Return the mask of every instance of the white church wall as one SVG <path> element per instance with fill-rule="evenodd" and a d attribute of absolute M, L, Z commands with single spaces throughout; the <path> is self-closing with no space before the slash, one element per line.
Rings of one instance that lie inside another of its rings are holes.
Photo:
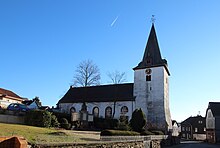
<path fill-rule="evenodd" d="M 99 117 L 101 117 L 105 118 L 105 110 L 108 106 L 112 108 L 112 113 L 113 115 L 114 103 L 115 102 L 92 102 L 90 103 L 86 103 L 88 113 L 91 114 L 93 113 L 93 109 L 94 107 L 98 107 L 99 109 Z M 129 116 L 129 120 L 131 117 L 132 113 L 134 109 L 134 102 L 132 101 L 118 101 L 120 102 L 116 102 L 115 107 L 115 113 L 114 118 L 119 119 L 121 115 L 121 109 L 123 106 L 127 106 L 128 107 L 128 111 L 125 115 L 125 116 Z M 62 112 L 69 113 L 70 113 L 70 109 L 73 107 L 75 108 L 76 112 L 79 112 L 81 110 L 82 104 L 83 103 L 60 103 L 59 106 Z"/>

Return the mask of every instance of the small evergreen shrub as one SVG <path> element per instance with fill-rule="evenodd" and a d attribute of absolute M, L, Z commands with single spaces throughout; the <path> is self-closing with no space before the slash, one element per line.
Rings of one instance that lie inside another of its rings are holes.
<path fill-rule="evenodd" d="M 127 131 L 113 130 L 104 130 L 99 134 L 102 136 L 138 136 L 141 135 L 137 132 L 131 131 Z"/>
<path fill-rule="evenodd" d="M 142 110 L 141 109 L 137 109 L 132 113 L 132 117 L 130 121 L 130 125 L 133 131 L 139 132 L 143 131 L 144 126 L 146 125 L 146 121 L 145 116 Z"/>
<path fill-rule="evenodd" d="M 131 127 L 125 122 L 119 122 L 117 129 L 118 130 L 130 131 L 131 129 Z"/>
<path fill-rule="evenodd" d="M 71 120 L 71 115 L 66 113 L 52 112 L 54 116 L 55 115 L 57 118 L 59 123 L 61 123 L 61 119 L 64 118 L 66 118 L 68 121 L 69 123 Z"/>
<path fill-rule="evenodd" d="M 65 129 L 67 130 L 71 128 L 71 125 L 66 118 L 62 118 L 61 121 L 60 126 Z"/>

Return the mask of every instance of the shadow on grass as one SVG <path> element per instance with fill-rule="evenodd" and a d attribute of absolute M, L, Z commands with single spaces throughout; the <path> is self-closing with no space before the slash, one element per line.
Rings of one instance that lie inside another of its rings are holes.
<path fill-rule="evenodd" d="M 69 135 L 64 132 L 51 132 L 53 133 L 48 133 L 48 135 L 61 136 L 67 136 Z"/>
<path fill-rule="evenodd" d="M 80 138 L 81 140 L 90 141 L 99 141 L 101 140 L 90 138 Z"/>

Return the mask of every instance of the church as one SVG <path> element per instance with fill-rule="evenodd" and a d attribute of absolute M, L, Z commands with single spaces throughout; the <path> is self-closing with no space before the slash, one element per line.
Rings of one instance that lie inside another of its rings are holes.
<path fill-rule="evenodd" d="M 75 87 L 71 86 L 67 92 L 58 102 L 58 108 L 63 112 L 69 113 L 76 112 L 80 112 L 82 108 L 86 108 L 87 112 L 95 117 L 106 118 L 114 118 L 119 119 L 123 117 L 127 118 L 129 120 L 131 119 L 132 113 L 135 109 L 141 108 L 144 113 L 146 117 L 147 123 L 148 126 L 155 127 L 169 131 L 172 127 L 171 117 L 170 113 L 169 104 L 169 79 L 170 73 L 168 67 L 167 61 L 164 59 L 162 59 L 155 29 L 154 22 L 152 25 L 142 60 L 137 66 L 133 68 L 134 72 L 134 83 L 127 83 L 119 84 L 105 85 L 82 87 Z"/>

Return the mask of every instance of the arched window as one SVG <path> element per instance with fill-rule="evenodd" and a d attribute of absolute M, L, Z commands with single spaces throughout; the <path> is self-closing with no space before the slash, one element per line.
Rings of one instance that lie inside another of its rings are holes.
<path fill-rule="evenodd" d="M 93 113 L 94 117 L 99 117 L 99 108 L 98 107 L 94 107 L 93 109 Z"/>
<path fill-rule="evenodd" d="M 76 112 L 76 109 L 73 107 L 70 108 L 70 113 Z"/>
<path fill-rule="evenodd" d="M 121 114 L 125 115 L 128 111 L 128 107 L 127 106 L 123 106 L 121 109 Z"/>
<path fill-rule="evenodd" d="M 111 118 L 112 116 L 112 109 L 109 105 L 107 108 L 106 106 L 105 113 L 105 118 Z"/>

